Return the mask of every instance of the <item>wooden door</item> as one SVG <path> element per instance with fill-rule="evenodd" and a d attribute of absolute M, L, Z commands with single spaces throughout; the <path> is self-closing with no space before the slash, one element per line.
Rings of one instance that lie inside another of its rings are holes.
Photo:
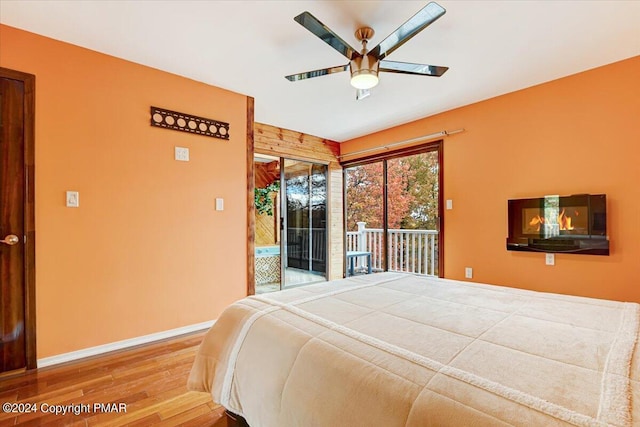
<path fill-rule="evenodd" d="M 34 245 L 35 241 L 33 199 L 33 174 L 34 76 L 0 68 L 0 280 L 0 372 L 36 367 L 35 341 L 34 258 Z"/>

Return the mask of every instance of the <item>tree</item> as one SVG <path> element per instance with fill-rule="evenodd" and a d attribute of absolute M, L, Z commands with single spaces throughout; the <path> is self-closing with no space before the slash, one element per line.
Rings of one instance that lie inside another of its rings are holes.
<path fill-rule="evenodd" d="M 381 162 L 376 162 L 347 169 L 346 178 L 347 192 L 346 196 L 347 210 L 347 229 L 353 231 L 357 229 L 357 222 L 363 221 L 367 223 L 367 228 L 382 228 L 383 212 L 383 166 Z M 409 163 L 400 158 L 388 170 L 387 188 L 390 199 L 388 206 L 388 228 L 400 228 L 403 219 L 409 214 L 411 204 L 414 198 L 409 188 L 409 183 L 413 176 Z"/>
<path fill-rule="evenodd" d="M 357 222 L 364 221 L 369 228 L 382 228 L 383 207 L 382 202 L 382 164 L 378 162 L 347 169 L 346 178 L 347 230 L 354 231 L 357 229 Z"/>
<path fill-rule="evenodd" d="M 438 213 L 439 169 L 437 152 L 429 152 L 416 155 L 387 160 L 388 212 L 388 227 L 392 229 L 436 229 Z M 357 230 L 357 222 L 362 221 L 367 222 L 367 228 L 382 228 L 383 212 L 383 166 L 381 161 L 347 169 L 346 180 L 347 231 Z"/>
<path fill-rule="evenodd" d="M 409 180 L 409 187 L 413 196 L 409 217 L 405 219 L 404 228 L 433 230 L 437 229 L 438 217 L 439 171 L 438 155 L 435 151 L 408 157 L 407 160 L 413 173 Z"/>
<path fill-rule="evenodd" d="M 411 206 L 414 204 L 415 198 L 410 184 L 415 180 L 415 173 L 407 159 L 409 158 L 398 158 L 387 161 L 387 175 L 388 201 L 387 207 L 388 221 L 388 228 L 393 229 L 405 228 L 406 217 L 411 213 Z"/>

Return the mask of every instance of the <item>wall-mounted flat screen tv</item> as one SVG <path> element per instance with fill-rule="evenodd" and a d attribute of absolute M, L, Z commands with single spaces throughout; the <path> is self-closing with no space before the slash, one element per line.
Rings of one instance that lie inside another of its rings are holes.
<path fill-rule="evenodd" d="M 609 242 L 607 234 L 606 195 L 602 194 L 592 195 L 586 194 L 567 196 L 548 196 L 537 198 L 508 200 L 508 225 L 509 235 L 507 239 L 507 250 L 559 253 L 567 253 L 601 255 L 609 255 Z"/>

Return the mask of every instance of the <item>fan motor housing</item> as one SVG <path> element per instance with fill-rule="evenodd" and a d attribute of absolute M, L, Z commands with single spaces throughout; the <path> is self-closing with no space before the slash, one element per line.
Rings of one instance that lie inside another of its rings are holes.
<path fill-rule="evenodd" d="M 371 55 L 362 55 L 350 61 L 351 83 L 353 86 L 359 89 L 368 89 L 376 85 L 378 81 L 379 64 L 379 60 Z"/>

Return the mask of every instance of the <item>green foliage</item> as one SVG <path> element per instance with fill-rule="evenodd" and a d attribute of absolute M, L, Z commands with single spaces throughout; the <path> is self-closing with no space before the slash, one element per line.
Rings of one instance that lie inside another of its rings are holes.
<path fill-rule="evenodd" d="M 263 188 L 256 187 L 254 191 L 254 199 L 256 210 L 258 214 L 265 214 L 269 216 L 274 216 L 274 198 L 272 195 L 272 193 L 279 191 L 280 185 L 279 181 L 275 181 Z"/>

